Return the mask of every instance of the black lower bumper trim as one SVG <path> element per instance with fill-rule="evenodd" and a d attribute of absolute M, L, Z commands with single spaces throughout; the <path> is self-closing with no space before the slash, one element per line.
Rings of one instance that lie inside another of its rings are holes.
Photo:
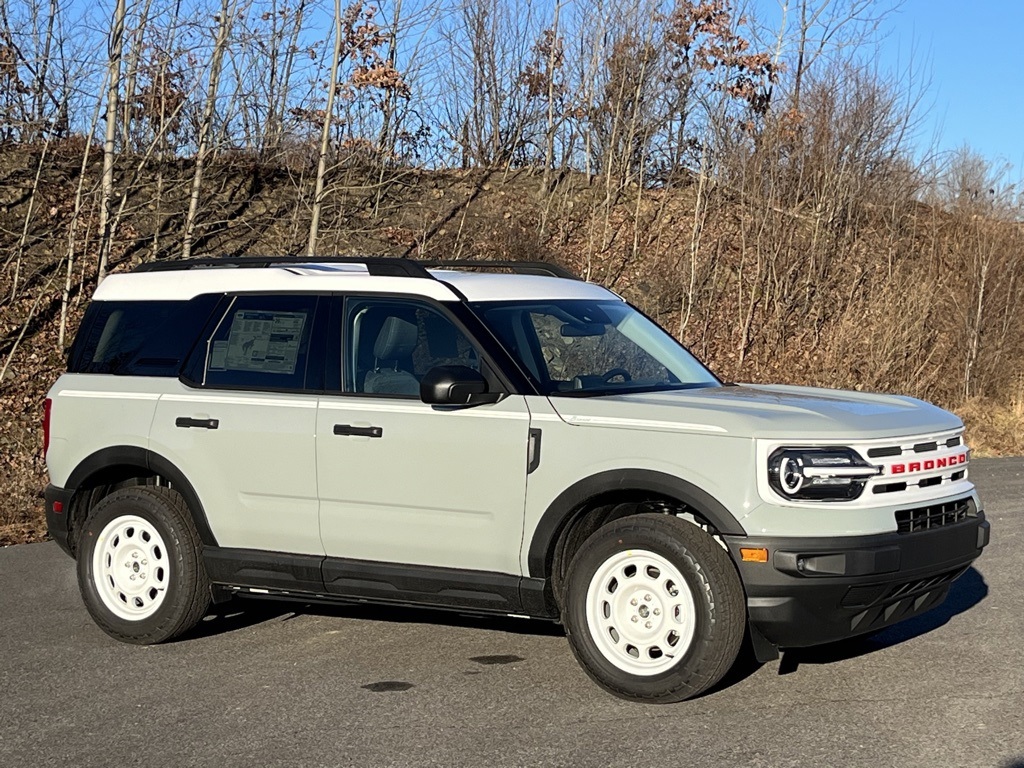
<path fill-rule="evenodd" d="M 916 533 L 837 538 L 757 537 L 725 537 L 746 589 L 749 620 L 768 642 L 783 648 L 807 647 L 874 631 L 923 613 L 943 603 L 952 584 L 980 554 L 989 541 L 989 525 L 981 511 L 977 516 L 951 526 Z M 770 554 L 768 563 L 742 562 L 738 548 L 766 548 Z"/>
<path fill-rule="evenodd" d="M 45 513 L 49 535 L 60 547 L 66 553 L 73 556 L 73 552 L 69 539 L 69 518 L 71 501 L 74 492 L 49 483 L 44 491 L 45 503 Z"/>

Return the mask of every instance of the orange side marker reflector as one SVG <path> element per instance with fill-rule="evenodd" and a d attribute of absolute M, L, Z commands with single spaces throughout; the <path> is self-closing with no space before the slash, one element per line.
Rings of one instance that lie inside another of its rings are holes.
<path fill-rule="evenodd" d="M 745 562 L 753 562 L 764 563 L 768 562 L 768 550 L 765 548 L 740 548 L 741 560 Z"/>

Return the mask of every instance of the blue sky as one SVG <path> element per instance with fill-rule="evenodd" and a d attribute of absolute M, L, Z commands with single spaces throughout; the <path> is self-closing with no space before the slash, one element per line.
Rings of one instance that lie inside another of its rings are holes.
<path fill-rule="evenodd" d="M 1016 181 L 1024 175 L 1024 84 L 1020 75 L 1024 67 L 1024 0 L 977 0 L 970 2 L 947 0 L 905 0 L 902 7 L 883 22 L 879 62 L 883 67 L 903 69 L 911 58 L 922 77 L 931 81 L 924 98 L 920 142 L 926 145 L 936 133 L 939 149 L 950 150 L 966 144 L 992 162 L 995 169 L 1007 163 L 1014 167 L 1005 180 Z"/>
<path fill-rule="evenodd" d="M 1019 74 L 1024 68 L 1024 0 L 877 0 L 876 9 L 898 6 L 884 18 L 865 51 L 874 56 L 881 71 L 899 75 L 911 67 L 915 87 L 925 87 L 918 109 L 917 149 L 922 156 L 932 148 L 947 152 L 966 145 L 989 160 L 994 170 L 1009 166 L 1002 178 L 1005 183 L 1024 182 L 1024 79 Z M 105 27 L 114 0 L 102 0 L 89 4 L 87 0 L 69 0 L 72 5 L 82 8 L 91 7 L 97 29 Z M 777 20 L 780 6 L 785 0 L 748 0 L 757 14 L 770 23 Z M 309 24 L 326 26 L 331 0 L 317 0 L 307 15 Z M 217 0 L 185 0 L 185 6 L 213 7 Z M 554 0 L 533 0 L 541 6 L 553 5 Z M 730 0 L 733 7 L 743 7 L 743 0 Z M 794 0 L 787 0 L 792 12 L 799 4 Z M 416 0 L 406 0 L 406 8 L 417 5 Z M 850 0 L 831 0 L 838 7 Z M 388 6 L 394 0 L 378 0 Z M 142 0 L 129 0 L 131 6 Z"/>

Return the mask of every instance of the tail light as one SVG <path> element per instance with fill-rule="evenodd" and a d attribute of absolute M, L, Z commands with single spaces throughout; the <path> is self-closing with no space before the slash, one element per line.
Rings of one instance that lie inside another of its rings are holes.
<path fill-rule="evenodd" d="M 44 402 L 43 427 L 43 457 L 45 458 L 48 448 L 50 440 L 50 436 L 51 414 L 52 402 L 51 398 L 46 398 Z"/>

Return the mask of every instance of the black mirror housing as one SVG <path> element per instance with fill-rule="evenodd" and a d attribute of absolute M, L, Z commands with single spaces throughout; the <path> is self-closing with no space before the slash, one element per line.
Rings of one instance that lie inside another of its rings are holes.
<path fill-rule="evenodd" d="M 423 402 L 434 405 L 477 405 L 497 402 L 501 397 L 501 393 L 488 392 L 488 384 L 485 378 L 480 372 L 466 366 L 454 365 L 433 367 L 423 377 L 420 384 L 420 397 Z"/>

